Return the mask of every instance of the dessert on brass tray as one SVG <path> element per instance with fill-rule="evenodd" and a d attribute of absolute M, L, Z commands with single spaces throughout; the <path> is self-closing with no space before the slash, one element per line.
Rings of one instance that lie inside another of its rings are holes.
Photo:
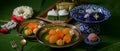
<path fill-rule="evenodd" d="M 58 45 L 64 45 L 66 43 L 70 43 L 73 35 L 74 35 L 74 32 L 70 30 L 70 28 L 66 28 L 62 29 L 59 28 L 55 29 L 50 29 L 49 33 L 48 34 L 45 38 L 45 40 L 49 41 L 49 43 L 56 43 Z M 72 33 L 69 32 L 71 31 Z"/>
<path fill-rule="evenodd" d="M 25 37 L 29 37 L 27 38 L 31 37 L 35 37 L 36 32 L 43 26 L 46 24 L 42 21 L 38 20 L 25 20 L 27 21 L 23 21 L 17 28 L 17 31 L 22 35 Z"/>
<path fill-rule="evenodd" d="M 65 24 L 60 25 L 62 24 L 49 24 L 45 26 L 44 26 L 40 29 L 39 30 L 36 35 L 38 41 L 42 44 L 50 47 L 57 48 L 63 48 L 72 46 L 76 44 L 81 40 L 79 39 L 83 39 L 79 37 L 81 37 L 81 34 L 76 26 Z"/>

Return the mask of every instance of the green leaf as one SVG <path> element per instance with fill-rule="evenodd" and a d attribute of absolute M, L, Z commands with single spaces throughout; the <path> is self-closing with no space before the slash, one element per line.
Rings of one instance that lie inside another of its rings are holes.
<path fill-rule="evenodd" d="M 97 51 L 119 51 L 120 49 L 120 42 L 116 42 L 118 43 L 115 43 L 109 46 L 103 48 Z"/>

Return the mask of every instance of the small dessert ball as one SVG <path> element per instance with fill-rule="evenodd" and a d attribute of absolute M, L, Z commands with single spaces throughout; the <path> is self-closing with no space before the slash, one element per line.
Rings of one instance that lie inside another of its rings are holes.
<path fill-rule="evenodd" d="M 36 29 L 33 29 L 33 32 L 35 35 L 38 30 L 38 28 L 34 28 Z"/>
<path fill-rule="evenodd" d="M 49 32 L 50 35 L 55 35 L 56 33 L 57 32 L 53 29 L 52 28 Z"/>
<path fill-rule="evenodd" d="M 61 29 L 56 29 L 56 34 L 54 35 L 60 39 L 63 38 L 64 35 Z"/>
<path fill-rule="evenodd" d="M 63 41 L 66 43 L 70 43 L 72 38 L 71 35 L 67 34 L 69 35 L 65 35 L 63 38 Z"/>
<path fill-rule="evenodd" d="M 54 35 L 50 36 L 49 41 L 49 43 L 57 43 L 55 42 L 59 39 L 55 36 Z"/>
<path fill-rule="evenodd" d="M 32 34 L 32 30 L 31 29 L 27 29 L 24 31 L 25 35 L 31 35 Z"/>
<path fill-rule="evenodd" d="M 70 28 L 65 28 L 65 30 L 64 28 L 62 32 L 65 34 L 70 34 Z"/>
<path fill-rule="evenodd" d="M 88 40 L 91 42 L 94 42 L 98 40 L 98 36 L 94 33 L 90 33 L 88 36 Z"/>
<path fill-rule="evenodd" d="M 51 36 L 51 35 L 48 34 L 45 38 L 45 40 L 49 41 L 49 40 Z"/>
<path fill-rule="evenodd" d="M 56 44 L 59 45 L 64 45 L 64 41 L 62 39 L 58 39 L 60 40 L 57 40 Z"/>

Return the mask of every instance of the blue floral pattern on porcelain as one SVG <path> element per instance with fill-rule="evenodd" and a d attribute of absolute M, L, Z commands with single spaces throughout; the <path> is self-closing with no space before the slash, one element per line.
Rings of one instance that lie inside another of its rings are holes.
<path fill-rule="evenodd" d="M 109 18 L 111 15 L 109 11 L 109 10 L 106 9 L 100 6 L 94 5 L 95 4 L 91 4 L 87 5 L 81 5 L 73 8 L 70 12 L 70 16 L 74 19 L 79 22 L 88 23 L 99 23 L 109 19 Z"/>
<path fill-rule="evenodd" d="M 79 28 L 82 33 L 87 34 L 94 33 L 98 34 L 100 31 L 100 26 L 96 24 L 88 24 L 80 23 Z"/>

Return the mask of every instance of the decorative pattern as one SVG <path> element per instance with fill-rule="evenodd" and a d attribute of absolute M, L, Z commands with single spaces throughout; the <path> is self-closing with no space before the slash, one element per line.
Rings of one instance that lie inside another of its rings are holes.
<path fill-rule="evenodd" d="M 94 33 L 98 34 L 100 31 L 100 26 L 96 24 L 88 24 L 80 23 L 79 28 L 82 33 L 87 34 Z"/>
<path fill-rule="evenodd" d="M 106 9 L 100 6 L 95 5 L 91 4 L 89 5 L 81 5 L 73 8 L 70 12 L 70 16 L 74 19 L 79 22 L 90 23 L 99 23 L 109 19 L 110 15 L 111 16 L 109 11 Z"/>

